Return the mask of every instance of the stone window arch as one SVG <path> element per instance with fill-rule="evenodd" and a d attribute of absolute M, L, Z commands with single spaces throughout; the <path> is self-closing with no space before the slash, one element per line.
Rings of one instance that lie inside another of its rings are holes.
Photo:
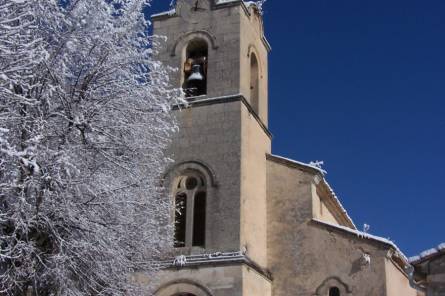
<path fill-rule="evenodd" d="M 173 184 L 173 195 L 175 203 L 174 233 L 175 237 L 175 248 L 188 247 L 205 247 L 206 233 L 207 193 L 208 195 L 206 178 L 198 171 L 192 170 L 186 170 L 179 175 Z"/>
<path fill-rule="evenodd" d="M 163 285 L 155 292 L 154 296 L 213 296 L 213 293 L 206 287 L 204 285 L 191 280 L 185 279 L 176 280 L 167 283 Z"/>
<path fill-rule="evenodd" d="M 203 95 L 207 95 L 207 81 L 208 59 L 209 47 L 207 42 L 204 38 L 196 37 L 188 42 L 185 48 L 185 52 L 183 70 L 183 82 L 182 86 L 185 93 L 187 97 L 191 97 Z"/>

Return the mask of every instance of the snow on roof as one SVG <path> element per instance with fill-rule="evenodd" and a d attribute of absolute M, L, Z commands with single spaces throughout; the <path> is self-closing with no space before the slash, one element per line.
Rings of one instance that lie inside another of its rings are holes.
<path fill-rule="evenodd" d="M 334 202 L 340 209 L 348 221 L 353 227 L 354 229 L 358 229 L 357 228 L 351 217 L 349 215 L 347 211 L 342 204 L 339 198 L 336 194 L 332 187 L 330 185 L 324 177 L 322 181 L 324 183 L 330 192 L 331 194 L 332 199 Z"/>
<path fill-rule="evenodd" d="M 319 167 L 314 165 L 301 162 L 280 156 L 274 155 L 270 155 L 273 157 L 279 159 L 301 166 L 312 169 L 316 171 L 322 176 L 322 180 L 323 184 L 327 187 L 329 191 L 333 201 L 344 215 L 347 221 L 351 224 L 354 229 L 358 229 L 357 228 L 351 217 L 349 215 L 347 211 L 343 206 L 339 198 L 336 194 L 332 187 L 331 187 L 327 181 L 324 176 L 328 173 L 327 172 Z"/>
<path fill-rule="evenodd" d="M 271 154 L 272 157 L 286 161 L 294 164 L 309 168 L 318 171 L 323 176 L 328 173 L 324 170 L 314 165 L 312 165 L 298 161 L 284 157 L 276 155 Z"/>
<path fill-rule="evenodd" d="M 414 256 L 409 258 L 409 262 L 412 263 L 418 263 L 424 259 L 428 259 L 437 255 L 443 253 L 445 254 L 445 243 L 440 243 L 436 248 L 432 248 L 424 251 L 419 254 L 421 255 Z"/>
<path fill-rule="evenodd" d="M 365 239 L 367 239 L 377 241 L 385 244 L 393 248 L 404 261 L 409 262 L 408 258 L 405 255 L 398 247 L 394 242 L 389 239 L 374 235 L 368 233 L 353 229 L 343 226 L 316 219 L 311 219 L 314 221 L 318 223 L 326 225 L 330 227 L 338 229 L 355 235 L 360 238 Z"/>

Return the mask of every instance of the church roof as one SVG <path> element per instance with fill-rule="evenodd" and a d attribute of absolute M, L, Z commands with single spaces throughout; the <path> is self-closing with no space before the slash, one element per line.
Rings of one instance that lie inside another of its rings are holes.
<path fill-rule="evenodd" d="M 418 264 L 434 258 L 440 255 L 445 255 L 445 242 L 434 248 L 421 252 L 419 255 L 415 256 L 409 258 L 410 263 L 413 264 Z"/>

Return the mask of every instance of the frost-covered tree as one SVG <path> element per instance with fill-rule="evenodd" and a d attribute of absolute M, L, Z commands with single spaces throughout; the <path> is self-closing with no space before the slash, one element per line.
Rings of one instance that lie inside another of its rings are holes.
<path fill-rule="evenodd" d="M 168 69 L 154 60 L 147 29 L 148 23 L 141 12 L 150 0 L 0 0 L 0 295 L 138 295 L 142 293 L 129 276 L 134 271 L 143 268 L 146 272 L 156 268 L 149 263 L 169 244 L 170 230 L 168 225 L 169 203 L 162 195 L 159 178 L 169 160 L 162 154 L 176 126 L 170 110 L 171 104 L 177 102 L 178 91 L 169 89 Z"/>

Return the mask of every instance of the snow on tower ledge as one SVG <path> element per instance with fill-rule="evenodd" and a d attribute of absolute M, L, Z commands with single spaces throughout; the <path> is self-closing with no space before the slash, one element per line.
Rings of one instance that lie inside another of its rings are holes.
<path fill-rule="evenodd" d="M 256 2 L 254 1 L 250 1 L 232 0 L 217 0 L 215 4 L 215 5 L 232 4 L 238 3 L 242 3 L 248 8 L 252 6 L 257 6 Z M 174 8 L 170 9 L 170 10 L 154 14 L 151 15 L 151 19 L 152 18 L 167 16 L 175 16 L 176 14 L 176 9 Z"/>

